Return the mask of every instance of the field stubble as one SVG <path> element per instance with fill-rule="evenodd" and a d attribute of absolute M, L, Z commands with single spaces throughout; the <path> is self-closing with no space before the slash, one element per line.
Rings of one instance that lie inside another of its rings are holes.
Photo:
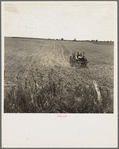
<path fill-rule="evenodd" d="M 87 43 L 74 42 L 64 41 L 59 41 L 31 39 L 25 39 L 15 38 L 17 39 L 10 38 L 6 38 L 5 41 L 5 81 L 4 88 L 5 86 L 4 103 L 4 112 L 13 113 L 13 112 L 20 113 L 59 113 L 113 113 L 113 45 L 99 45 L 87 42 Z M 69 58 L 72 53 L 78 51 L 85 52 L 85 55 L 89 63 L 88 68 L 77 69 L 70 66 L 69 62 Z M 98 83 L 102 97 L 102 104 L 98 103 L 97 96 L 93 83 L 95 79 Z"/>

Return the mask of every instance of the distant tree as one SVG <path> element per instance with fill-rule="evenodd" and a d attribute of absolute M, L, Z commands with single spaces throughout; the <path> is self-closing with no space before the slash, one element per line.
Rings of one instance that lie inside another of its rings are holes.
<path fill-rule="evenodd" d="M 98 40 L 95 41 L 98 42 Z"/>
<path fill-rule="evenodd" d="M 95 40 L 90 40 L 93 42 L 95 42 Z"/>
<path fill-rule="evenodd" d="M 76 41 L 76 38 L 74 38 L 74 41 Z"/>

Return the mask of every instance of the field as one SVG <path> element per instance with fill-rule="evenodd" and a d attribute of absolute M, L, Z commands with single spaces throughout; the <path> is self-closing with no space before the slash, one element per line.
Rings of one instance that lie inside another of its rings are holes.
<path fill-rule="evenodd" d="M 113 108 L 114 68 L 114 44 L 106 42 L 82 42 L 70 41 L 52 40 L 24 38 L 15 38 L 5 37 L 4 48 L 5 46 L 4 55 L 4 112 L 7 113 L 113 113 Z M 74 52 L 79 52 L 77 51 L 85 52 L 85 57 L 87 58 L 88 62 L 87 68 L 79 68 L 79 69 L 70 66 L 69 59 L 70 55 Z M 97 99 L 97 95 L 93 83 L 94 79 L 98 84 L 102 99 L 102 103 L 100 104 Z"/>

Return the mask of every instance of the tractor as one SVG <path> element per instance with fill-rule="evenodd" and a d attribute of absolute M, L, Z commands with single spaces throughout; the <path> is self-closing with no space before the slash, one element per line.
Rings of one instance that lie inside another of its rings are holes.
<path fill-rule="evenodd" d="M 72 52 L 72 56 L 70 56 L 70 63 L 71 67 L 78 67 L 76 68 L 83 67 L 87 67 L 87 62 L 88 64 L 87 60 L 84 55 L 86 53 L 82 52 L 82 53 L 77 52 L 77 54 L 73 53 Z"/>

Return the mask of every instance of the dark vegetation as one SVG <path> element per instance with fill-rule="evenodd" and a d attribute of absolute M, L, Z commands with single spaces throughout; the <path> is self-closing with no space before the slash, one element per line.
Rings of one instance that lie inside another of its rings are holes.
<path fill-rule="evenodd" d="M 54 75 L 56 75 L 54 71 L 53 69 L 48 75 L 49 79 L 49 81 L 48 85 L 39 88 L 34 79 L 34 90 L 31 85 L 29 88 L 27 85 L 27 79 L 25 83 L 25 88 L 17 79 L 17 84 L 16 86 L 12 86 L 9 92 L 6 92 L 4 104 L 4 112 L 7 113 L 113 113 L 113 99 L 111 98 L 109 90 L 100 87 L 100 89 L 102 97 L 102 103 L 100 104 L 97 99 L 97 95 L 94 87 L 92 83 L 90 86 L 81 84 L 72 88 L 70 82 L 64 85 L 63 82 L 62 78 L 56 78 L 59 80 L 55 81 L 54 80 Z"/>

